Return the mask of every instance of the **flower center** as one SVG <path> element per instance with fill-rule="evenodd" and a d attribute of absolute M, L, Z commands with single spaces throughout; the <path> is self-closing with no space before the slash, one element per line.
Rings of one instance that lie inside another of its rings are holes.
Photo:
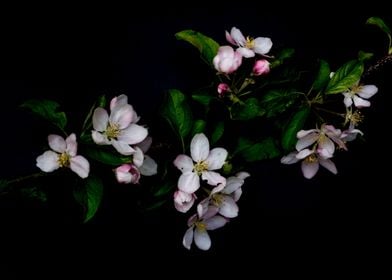
<path fill-rule="evenodd" d="M 246 39 L 245 47 L 249 49 L 253 49 L 255 45 L 254 39 L 248 36 Z"/>
<path fill-rule="evenodd" d="M 62 167 L 68 167 L 70 164 L 70 158 L 71 158 L 69 154 L 65 152 L 61 154 L 58 157 L 58 162 L 61 168 Z"/>
<path fill-rule="evenodd" d="M 214 194 L 212 197 L 212 202 L 215 206 L 219 207 L 223 202 L 223 196 L 219 194 Z"/>
<path fill-rule="evenodd" d="M 318 161 L 317 158 L 318 157 L 314 154 L 312 154 L 308 156 L 305 160 L 307 163 L 313 163 Z"/>
<path fill-rule="evenodd" d="M 107 137 L 109 140 L 117 138 L 120 132 L 119 125 L 117 124 L 108 123 L 110 124 L 108 126 L 105 133 Z"/>
<path fill-rule="evenodd" d="M 200 230 L 206 230 L 206 224 L 200 221 L 196 221 L 198 222 L 195 222 L 195 226 Z"/>
<path fill-rule="evenodd" d="M 356 126 L 363 121 L 364 117 L 361 113 L 360 111 L 354 111 L 356 112 L 352 113 L 351 112 L 347 114 L 346 119 L 347 119 L 355 126 Z"/>
<path fill-rule="evenodd" d="M 204 161 L 201 161 L 197 163 L 194 166 L 194 171 L 200 176 L 202 173 L 203 172 L 208 170 L 208 163 Z"/>

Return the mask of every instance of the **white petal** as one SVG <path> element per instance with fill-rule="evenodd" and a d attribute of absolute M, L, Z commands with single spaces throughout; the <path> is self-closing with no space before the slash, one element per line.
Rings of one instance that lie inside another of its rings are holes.
<path fill-rule="evenodd" d="M 60 167 L 58 161 L 58 154 L 52 151 L 46 151 L 41 155 L 37 157 L 36 162 L 36 166 L 45 172 L 51 172 L 59 168 Z"/>
<path fill-rule="evenodd" d="M 239 172 L 235 175 L 237 178 L 238 178 L 243 180 L 251 176 L 250 173 L 243 171 Z"/>
<path fill-rule="evenodd" d="M 316 142 L 317 141 L 319 137 L 319 133 L 314 132 L 304 136 L 304 137 L 298 139 L 297 143 L 296 144 L 296 150 L 299 151 L 300 151 Z"/>
<path fill-rule="evenodd" d="M 220 192 L 225 188 L 225 184 L 218 184 L 217 186 L 212 189 L 210 195 L 212 195 L 216 193 Z"/>
<path fill-rule="evenodd" d="M 224 196 L 222 203 L 220 205 L 219 209 L 219 213 L 223 216 L 227 218 L 233 218 L 238 216 L 238 213 L 239 209 L 236 203 L 232 197 L 228 196 Z"/>
<path fill-rule="evenodd" d="M 329 159 L 324 159 L 320 158 L 319 161 L 320 165 L 321 165 L 334 174 L 337 174 L 337 169 L 335 164 Z"/>
<path fill-rule="evenodd" d="M 120 129 L 124 129 L 130 125 L 133 119 L 134 113 L 133 107 L 128 104 L 127 104 L 119 106 L 115 106 L 113 110 L 110 115 L 109 120 L 110 123 L 118 125 Z"/>
<path fill-rule="evenodd" d="M 309 163 L 310 162 L 304 161 L 302 163 L 302 171 L 305 178 L 310 179 L 315 176 L 319 168 L 319 164 L 318 161 Z"/>
<path fill-rule="evenodd" d="M 193 160 L 188 156 L 183 154 L 177 156 L 174 162 L 173 162 L 176 167 L 184 173 L 185 172 L 189 172 L 193 170 L 194 166 Z"/>
<path fill-rule="evenodd" d="M 236 45 L 241 46 L 245 45 L 246 41 L 246 40 L 242 33 L 238 28 L 234 27 L 232 27 L 230 35 L 234 42 L 235 40 Z"/>
<path fill-rule="evenodd" d="M 131 145 L 136 144 L 141 142 L 146 138 L 148 134 L 148 130 L 142 126 L 136 124 L 132 124 L 128 126 L 130 127 L 124 128 L 126 129 L 121 130 L 119 136 L 116 138 L 120 141 Z"/>
<path fill-rule="evenodd" d="M 246 58 L 250 58 L 255 56 L 255 52 L 253 50 L 243 47 L 241 47 L 236 50 L 236 51 L 242 55 L 242 56 Z"/>
<path fill-rule="evenodd" d="M 283 164 L 292 164 L 297 162 L 300 160 L 295 156 L 299 153 L 295 152 L 292 152 L 286 156 L 283 156 L 280 161 Z"/>
<path fill-rule="evenodd" d="M 228 153 L 226 149 L 222 148 L 215 148 L 211 150 L 206 161 L 208 165 L 208 170 L 216 170 L 222 168 L 222 167 L 224 164 L 228 155 Z"/>
<path fill-rule="evenodd" d="M 207 197 L 201 201 L 197 206 L 197 214 L 199 218 L 202 218 L 206 213 L 208 211 L 208 207 L 211 199 L 210 197 Z"/>
<path fill-rule="evenodd" d="M 128 184 L 126 183 L 131 183 L 133 179 L 133 175 L 129 172 L 131 168 L 131 165 L 129 164 L 123 164 L 115 169 L 115 174 L 116 178 L 119 183 L 123 183 Z"/>
<path fill-rule="evenodd" d="M 244 180 L 241 179 L 237 177 L 228 177 L 226 181 L 226 185 L 222 191 L 222 193 L 229 194 L 233 193 L 235 191 L 239 188 L 244 184 Z"/>
<path fill-rule="evenodd" d="M 303 150 L 298 153 L 297 152 L 296 158 L 299 159 L 303 159 L 309 156 L 309 155 L 314 153 L 314 150 L 306 149 Z"/>
<path fill-rule="evenodd" d="M 296 135 L 298 139 L 299 138 L 302 138 L 309 134 L 314 132 L 318 132 L 318 130 L 316 129 L 312 129 L 308 130 L 302 130 L 298 131 Z"/>
<path fill-rule="evenodd" d="M 205 212 L 201 218 L 204 218 L 202 219 L 207 220 L 217 215 L 219 211 L 219 208 L 213 205 L 209 205 L 206 212 Z"/>
<path fill-rule="evenodd" d="M 325 157 L 332 157 L 334 153 L 335 149 L 335 146 L 332 140 L 327 137 L 323 137 L 319 142 L 317 151 L 323 155 Z"/>
<path fill-rule="evenodd" d="M 240 198 L 242 194 L 242 189 L 241 188 L 237 189 L 233 194 L 232 193 L 234 201 L 237 202 Z"/>
<path fill-rule="evenodd" d="M 70 169 L 73 171 L 82 178 L 87 178 L 89 174 L 90 168 L 89 161 L 88 163 L 87 159 L 82 156 L 75 156 L 70 159 Z"/>
<path fill-rule="evenodd" d="M 207 138 L 203 133 L 198 133 L 200 134 L 195 134 L 191 142 L 190 147 L 191 155 L 192 159 L 196 162 L 202 161 L 207 159 L 210 150 L 209 146 L 209 142 Z"/>
<path fill-rule="evenodd" d="M 351 96 L 345 96 L 344 99 L 344 103 L 346 107 L 350 107 L 352 104 L 353 103 L 352 98 Z"/>
<path fill-rule="evenodd" d="M 207 231 L 208 230 L 214 230 L 222 227 L 229 221 L 223 217 L 218 215 L 219 216 L 215 216 L 205 221 Z"/>
<path fill-rule="evenodd" d="M 144 159 L 144 154 L 140 148 L 136 146 L 134 149 L 135 149 L 135 151 L 132 155 L 132 161 L 135 166 L 138 167 L 142 166 Z"/>
<path fill-rule="evenodd" d="M 366 99 L 370 98 L 377 93 L 378 89 L 375 85 L 364 85 L 366 86 L 362 86 L 360 90 L 357 94 L 361 97 Z"/>
<path fill-rule="evenodd" d="M 144 152 L 142 153 L 146 153 L 149 149 L 151 147 L 152 141 L 152 137 L 148 136 L 143 140 L 143 141 L 137 144 L 137 146 Z"/>
<path fill-rule="evenodd" d="M 273 44 L 270 38 L 266 37 L 259 37 L 254 40 L 254 45 L 253 49 L 255 53 L 263 55 L 268 53 L 272 47 Z"/>
<path fill-rule="evenodd" d="M 113 98 L 110 103 L 110 109 L 112 112 L 115 106 L 120 106 L 128 104 L 128 97 L 126 95 L 122 94 L 122 95 Z"/>
<path fill-rule="evenodd" d="M 185 213 L 192 207 L 195 201 L 195 195 L 186 193 L 179 190 L 175 192 L 174 197 L 174 205 L 176 209 L 180 212 Z"/>
<path fill-rule="evenodd" d="M 226 183 L 226 179 L 218 173 L 213 171 L 204 171 L 206 172 L 202 172 L 202 179 L 207 181 L 207 185 L 208 184 L 212 186 L 218 186 L 216 185 L 221 184 L 225 185 Z"/>
<path fill-rule="evenodd" d="M 354 96 L 353 98 L 354 104 L 357 108 L 368 107 L 370 107 L 371 103 L 368 101 L 357 96 Z"/>
<path fill-rule="evenodd" d="M 142 175 L 147 176 L 151 176 L 157 174 L 157 170 L 158 166 L 154 159 L 147 155 L 145 155 L 143 163 L 143 165 L 139 167 L 139 170 Z"/>
<path fill-rule="evenodd" d="M 93 130 L 92 133 L 92 138 L 95 143 L 99 145 L 110 145 L 111 143 L 105 135 L 97 131 Z"/>
<path fill-rule="evenodd" d="M 227 41 L 232 44 L 235 45 L 237 45 L 235 41 L 233 39 L 228 31 L 225 31 L 225 36 Z"/>
<path fill-rule="evenodd" d="M 71 157 L 76 156 L 77 152 L 77 146 L 76 135 L 73 133 L 67 137 L 65 141 L 66 141 L 66 151 Z"/>
<path fill-rule="evenodd" d="M 114 140 L 112 140 L 111 143 L 113 146 L 117 151 L 118 152 L 123 155 L 130 155 L 136 151 L 133 148 L 127 144 L 126 143 Z"/>
<path fill-rule="evenodd" d="M 48 139 L 49 147 L 53 150 L 59 153 L 62 153 L 66 151 L 66 143 L 63 137 L 57 135 L 52 134 L 48 136 Z"/>
<path fill-rule="evenodd" d="M 194 240 L 197 247 L 202 250 L 209 250 L 209 249 L 211 246 L 211 240 L 206 230 L 202 229 L 196 228 L 194 232 Z"/>
<path fill-rule="evenodd" d="M 192 242 L 193 242 L 194 228 L 193 226 L 189 228 L 188 229 L 184 235 L 183 240 L 183 246 L 189 250 L 190 250 Z"/>
<path fill-rule="evenodd" d="M 99 107 L 94 110 L 93 119 L 93 126 L 94 130 L 101 132 L 105 131 L 107 127 L 109 118 L 107 111 L 104 109 Z"/>
<path fill-rule="evenodd" d="M 200 188 L 200 181 L 199 177 L 196 173 L 192 172 L 184 172 L 180 177 L 178 183 L 178 188 L 182 191 L 189 193 L 193 193 Z"/>

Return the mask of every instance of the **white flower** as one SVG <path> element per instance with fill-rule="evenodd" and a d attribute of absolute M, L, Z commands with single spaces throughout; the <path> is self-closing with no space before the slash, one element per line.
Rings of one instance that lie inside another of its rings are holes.
<path fill-rule="evenodd" d="M 245 38 L 240 30 L 233 26 L 230 33 L 226 31 L 226 38 L 228 42 L 239 47 L 237 50 L 243 57 L 247 58 L 254 57 L 256 53 L 262 55 L 266 55 L 271 49 L 273 44 L 270 38 L 264 37 L 258 37 L 255 39 L 249 37 Z"/>
<path fill-rule="evenodd" d="M 200 188 L 200 175 L 203 180 L 206 180 L 208 185 L 217 186 L 221 184 L 225 185 L 226 179 L 218 173 L 213 171 L 222 168 L 223 164 L 224 164 L 228 154 L 224 148 L 215 148 L 210 151 L 209 142 L 207 138 L 204 134 L 200 133 L 195 135 L 192 140 L 190 145 L 191 157 L 183 154 L 182 155 L 178 155 L 173 164 L 182 172 L 178 182 L 178 187 L 180 190 L 191 194 Z"/>
<path fill-rule="evenodd" d="M 371 105 L 370 101 L 364 99 L 368 99 L 370 98 L 375 94 L 377 93 L 378 89 L 375 85 L 359 85 L 359 83 L 357 83 L 357 84 L 347 91 L 343 93 L 344 97 L 344 103 L 346 107 L 350 107 L 354 102 L 355 107 L 360 108 L 364 107 L 368 107 Z"/>
<path fill-rule="evenodd" d="M 89 163 L 83 156 L 77 155 L 77 144 L 76 137 L 74 133 L 73 133 L 64 140 L 64 138 L 58 135 L 49 135 L 48 140 L 49 146 L 53 151 L 50 150 L 45 152 L 41 155 L 37 157 L 36 164 L 42 171 L 47 172 L 51 172 L 61 167 L 68 167 L 78 175 L 82 178 L 88 178 L 90 168 Z"/>
<path fill-rule="evenodd" d="M 145 128 L 134 123 L 138 121 L 138 118 L 132 106 L 126 103 L 128 99 L 123 95 L 118 96 L 111 100 L 111 114 L 109 116 L 106 110 L 102 108 L 96 108 L 93 115 L 93 126 L 92 137 L 95 143 L 102 145 L 112 145 L 120 154 L 127 155 L 132 155 L 136 150 L 130 146 L 141 142 L 146 138 L 148 133 L 146 128 Z"/>

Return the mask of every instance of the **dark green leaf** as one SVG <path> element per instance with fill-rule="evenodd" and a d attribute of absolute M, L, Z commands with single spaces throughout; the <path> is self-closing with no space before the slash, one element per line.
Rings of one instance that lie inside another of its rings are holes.
<path fill-rule="evenodd" d="M 310 111 L 310 107 L 303 107 L 298 111 L 294 114 L 287 124 L 283 133 L 282 140 L 282 147 L 287 151 L 292 151 L 297 141 L 297 137 L 296 136 L 298 131 L 302 129 L 308 116 Z"/>
<path fill-rule="evenodd" d="M 208 107 L 209 106 L 211 102 L 215 97 L 209 95 L 199 94 L 193 94 L 192 96 L 192 100 L 193 99 L 199 103 L 203 105 Z"/>
<path fill-rule="evenodd" d="M 318 91 L 325 87 L 328 83 L 330 79 L 330 75 L 331 71 L 329 65 L 326 61 L 322 60 L 320 60 L 320 64 L 318 73 L 312 87 L 313 87 L 314 90 Z"/>
<path fill-rule="evenodd" d="M 212 133 L 211 138 L 211 144 L 215 144 L 223 135 L 224 131 L 224 122 L 218 122 L 215 127 L 215 128 Z"/>
<path fill-rule="evenodd" d="M 377 17 L 370 17 L 366 22 L 366 24 L 374 25 L 378 27 L 384 32 L 388 35 L 390 36 L 391 32 L 390 28 L 389 28 L 381 18 Z"/>
<path fill-rule="evenodd" d="M 215 57 L 217 53 L 219 48 L 219 44 L 215 41 L 209 37 L 206 36 L 201 33 L 191 30 L 185 30 L 175 34 L 176 38 L 179 40 L 183 40 L 191 44 L 197 48 L 200 52 L 201 53 L 201 57 L 210 65 L 212 65 L 212 61 L 214 57 Z"/>
<path fill-rule="evenodd" d="M 93 218 L 97 211 L 99 207 L 102 200 L 103 194 L 103 186 L 102 182 L 99 178 L 94 176 L 90 176 L 86 181 L 85 185 L 81 186 L 74 190 L 74 196 L 78 203 L 83 207 L 85 215 L 84 222 L 86 222 Z"/>
<path fill-rule="evenodd" d="M 168 91 L 167 97 L 163 105 L 162 114 L 167 120 L 178 135 L 182 138 L 186 137 L 189 133 L 192 127 L 192 115 L 191 110 L 186 100 L 185 95 L 181 91 L 174 89 Z"/>
<path fill-rule="evenodd" d="M 259 142 L 253 142 L 249 140 L 244 138 L 240 138 L 238 144 L 235 154 L 240 154 L 246 161 L 251 162 L 262 160 L 275 158 L 281 154 L 273 138 L 269 137 Z"/>
<path fill-rule="evenodd" d="M 21 105 L 22 108 L 26 108 L 31 110 L 32 112 L 36 114 L 58 127 L 63 131 L 67 123 L 67 119 L 65 114 L 66 113 L 57 111 L 60 105 L 57 102 L 43 99 L 41 100 L 32 99 L 25 102 Z"/>
<path fill-rule="evenodd" d="M 259 116 L 261 116 L 265 114 L 265 110 L 264 109 L 260 107 L 259 102 L 256 98 L 249 98 L 243 103 L 239 103 L 239 102 L 234 104 L 231 111 L 232 117 L 233 119 L 238 120 L 249 120 Z"/>
<path fill-rule="evenodd" d="M 128 156 L 123 156 L 118 154 L 103 150 L 102 147 L 100 148 L 86 148 L 84 152 L 87 156 L 97 161 L 108 165 L 117 166 L 125 163 L 129 163 L 132 162 L 132 157 Z"/>
<path fill-rule="evenodd" d="M 298 93 L 293 90 L 283 89 L 275 89 L 269 91 L 263 95 L 260 102 L 260 106 L 264 109 L 268 118 L 273 117 L 283 112 L 293 105 L 299 95 Z"/>
<path fill-rule="evenodd" d="M 363 52 L 365 51 L 359 51 L 358 56 L 358 60 L 363 62 L 371 59 L 374 55 L 373 53 Z"/>
<path fill-rule="evenodd" d="M 345 91 L 359 81 L 364 70 L 363 62 L 354 60 L 348 62 L 338 69 L 329 82 L 326 89 L 326 94 L 332 94 L 341 93 Z"/>
<path fill-rule="evenodd" d="M 156 197 L 162 196 L 165 195 L 170 192 L 176 187 L 176 183 L 170 182 L 166 182 L 168 183 L 165 183 L 155 191 L 153 195 Z"/>
<path fill-rule="evenodd" d="M 271 69 L 275 67 L 279 66 L 284 63 L 284 61 L 290 58 L 294 55 L 295 51 L 294 49 L 290 48 L 287 48 L 283 49 L 277 54 L 275 59 L 271 62 L 270 67 Z"/>
<path fill-rule="evenodd" d="M 194 121 L 193 125 L 192 132 L 191 134 L 194 135 L 198 133 L 200 133 L 204 132 L 206 126 L 206 122 L 204 120 L 200 119 L 195 121 Z"/>

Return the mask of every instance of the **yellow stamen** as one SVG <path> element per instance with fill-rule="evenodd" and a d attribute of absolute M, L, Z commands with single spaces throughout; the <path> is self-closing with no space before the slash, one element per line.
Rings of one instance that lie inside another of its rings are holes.
<path fill-rule="evenodd" d="M 61 168 L 62 167 L 68 167 L 70 164 L 70 158 L 69 153 L 68 155 L 65 151 L 64 153 L 60 154 L 58 158 L 58 162 Z"/>
<path fill-rule="evenodd" d="M 108 126 L 105 133 L 107 137 L 109 140 L 117 138 L 120 132 L 119 125 L 117 124 L 108 123 L 110 124 Z"/>
<path fill-rule="evenodd" d="M 212 204 L 213 204 L 218 207 L 223 203 L 223 196 L 219 194 L 215 194 L 213 195 L 212 196 L 211 200 Z"/>
<path fill-rule="evenodd" d="M 208 170 L 208 163 L 204 161 L 201 161 L 197 163 L 194 166 L 194 171 L 200 176 L 202 173 L 203 172 Z"/>
<path fill-rule="evenodd" d="M 200 221 L 197 221 L 195 224 L 195 226 L 198 228 L 196 229 L 202 230 L 206 230 L 206 224 Z"/>
<path fill-rule="evenodd" d="M 305 158 L 305 161 L 308 163 L 313 163 L 318 161 L 317 158 L 318 157 L 314 154 L 313 154 L 309 155 L 309 156 Z"/>
<path fill-rule="evenodd" d="M 249 49 L 253 49 L 255 45 L 255 43 L 254 39 L 248 36 L 246 39 L 245 47 Z"/>

